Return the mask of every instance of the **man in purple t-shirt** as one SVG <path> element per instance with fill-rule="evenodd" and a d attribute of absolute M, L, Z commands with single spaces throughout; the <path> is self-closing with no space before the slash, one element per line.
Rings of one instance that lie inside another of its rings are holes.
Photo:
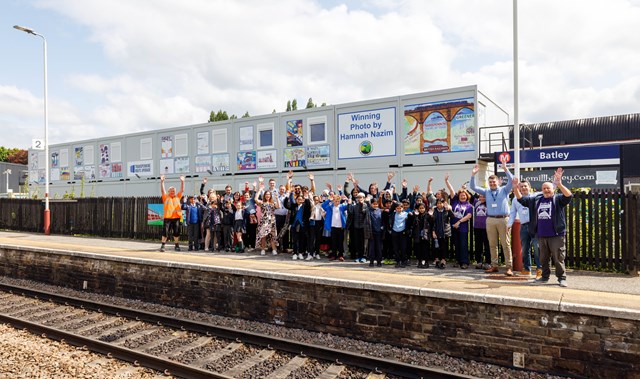
<path fill-rule="evenodd" d="M 523 197 L 519 189 L 519 181 L 516 177 L 512 180 L 515 196 L 521 204 L 528 207 L 531 217 L 529 231 L 530 235 L 538 237 L 540 252 L 540 259 L 542 266 L 542 276 L 534 281 L 538 283 L 545 283 L 549 281 L 550 273 L 549 257 L 553 259 L 555 270 L 559 285 L 563 288 L 567 286 L 564 260 L 566 255 L 565 237 L 566 233 L 565 208 L 570 202 L 572 198 L 572 192 L 563 185 L 561 180 L 563 172 L 562 168 L 558 168 L 554 175 L 554 183 L 546 182 L 542 185 L 542 192 L 534 196 Z M 554 184 L 559 188 L 562 194 L 555 194 Z"/>

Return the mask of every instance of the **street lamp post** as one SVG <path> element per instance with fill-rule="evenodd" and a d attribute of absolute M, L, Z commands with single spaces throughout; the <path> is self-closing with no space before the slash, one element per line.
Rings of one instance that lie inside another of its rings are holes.
<path fill-rule="evenodd" d="M 44 138 L 45 160 L 45 200 L 44 223 L 44 235 L 50 235 L 50 218 L 49 195 L 50 162 L 48 136 L 48 110 L 47 95 L 48 91 L 47 68 L 47 43 L 46 39 L 43 35 L 36 32 L 30 28 L 17 25 L 13 25 L 15 29 L 37 36 L 41 37 L 43 41 L 44 76 L 44 125 L 45 131 Z"/>

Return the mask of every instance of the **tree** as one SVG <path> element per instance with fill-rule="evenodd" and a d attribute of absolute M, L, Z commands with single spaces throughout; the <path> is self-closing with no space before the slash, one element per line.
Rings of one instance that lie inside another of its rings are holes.
<path fill-rule="evenodd" d="M 323 102 L 321 105 L 321 107 L 323 107 L 327 106 L 326 102 Z"/>
<path fill-rule="evenodd" d="M 0 146 L 0 162 L 6 162 L 10 152 L 11 151 L 3 146 Z"/>
<path fill-rule="evenodd" d="M 306 109 L 313 108 L 317 106 L 313 103 L 313 102 L 312 98 L 309 98 L 306 106 Z"/>
<path fill-rule="evenodd" d="M 297 111 L 297 100 L 295 99 L 293 99 L 291 103 L 291 110 L 295 111 L 296 109 Z"/>
<path fill-rule="evenodd" d="M 245 114 L 242 115 L 241 118 L 246 118 L 251 117 L 248 111 L 246 111 Z"/>
<path fill-rule="evenodd" d="M 211 111 L 210 116 L 209 122 L 211 122 L 224 121 L 229 119 L 229 117 L 226 111 L 219 110 L 218 112 Z"/>
<path fill-rule="evenodd" d="M 13 151 L 9 155 L 7 158 L 7 162 L 12 163 L 26 165 L 28 164 L 28 154 L 27 150 L 21 149 L 12 149 Z"/>
<path fill-rule="evenodd" d="M 291 101 L 289 100 L 287 101 L 286 112 L 288 112 L 292 111 Z"/>
<path fill-rule="evenodd" d="M 274 110 L 273 108 L 272 114 L 273 114 L 277 113 L 275 108 Z"/>

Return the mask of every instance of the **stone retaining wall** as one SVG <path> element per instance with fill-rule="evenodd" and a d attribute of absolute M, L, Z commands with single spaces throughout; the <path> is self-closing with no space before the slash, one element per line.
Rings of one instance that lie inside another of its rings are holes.
<path fill-rule="evenodd" d="M 536 302 L 527 303 L 521 299 L 490 298 L 451 292 L 424 291 L 420 289 L 279 274 L 249 270 L 175 263 L 70 252 L 64 253 L 40 249 L 26 251 L 0 247 L 0 275 L 36 281 L 80 290 L 84 286 L 92 292 L 140 300 L 232 317 L 236 317 L 419 349 L 508 366 L 514 365 L 514 353 L 523 355 L 525 368 L 553 373 L 594 378 L 640 378 L 640 322 L 634 315 L 606 316 L 580 306 L 574 307 L 572 311 L 559 310 L 556 304 Z"/>

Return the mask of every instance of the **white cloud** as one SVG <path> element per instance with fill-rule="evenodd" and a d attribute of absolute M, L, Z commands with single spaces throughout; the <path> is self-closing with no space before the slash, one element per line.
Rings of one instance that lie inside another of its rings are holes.
<path fill-rule="evenodd" d="M 283 110 L 287 100 L 295 98 L 303 105 L 312 96 L 315 102 L 332 104 L 475 84 L 505 109 L 512 110 L 512 2 L 455 0 L 437 1 L 409 0 L 347 1 L 345 6 L 338 1 L 286 0 L 277 2 L 217 0 L 156 1 L 44 0 L 39 5 L 87 28 L 91 41 L 102 46 L 105 58 L 115 73 L 88 70 L 68 76 L 67 82 L 81 96 L 93 99 L 87 109 L 71 98 L 50 108 L 60 130 L 73 126 L 69 139 L 91 138 L 207 121 L 210 110 L 223 109 L 241 116 L 247 110 L 254 116 Z M 519 2 L 520 104 L 522 122 L 548 121 L 637 111 L 640 89 L 637 64 L 640 60 L 640 41 L 637 37 L 640 5 L 636 0 L 588 1 L 568 0 L 562 1 L 542 0 L 534 2 Z M 8 109 L 18 117 L 31 117 L 39 99 L 16 88 L 0 87 L 0 110 Z"/>

